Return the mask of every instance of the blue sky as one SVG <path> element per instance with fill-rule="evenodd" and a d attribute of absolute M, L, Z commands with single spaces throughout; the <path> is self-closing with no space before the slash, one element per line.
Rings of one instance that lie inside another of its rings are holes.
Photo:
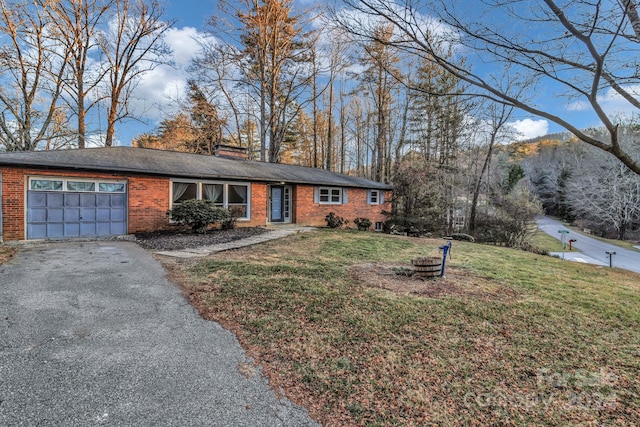
<path fill-rule="evenodd" d="M 117 128 L 117 135 L 121 144 L 128 145 L 131 139 L 141 133 L 155 130 L 160 120 L 170 115 L 175 108 L 176 101 L 184 92 L 188 75 L 186 68 L 193 57 L 197 54 L 198 46 L 196 39 L 207 36 L 204 32 L 205 24 L 208 18 L 216 13 L 216 0 L 184 0 L 165 3 L 165 18 L 177 20 L 174 27 L 168 31 L 166 40 L 173 51 L 174 67 L 160 66 L 144 78 L 137 90 L 139 98 L 136 102 L 136 108 L 145 116 L 141 122 L 131 121 L 120 124 Z M 544 105 L 549 111 L 570 119 L 581 127 L 599 126 L 599 122 L 591 112 L 579 101 L 560 98 L 553 94 L 552 87 L 540 86 L 535 94 L 538 103 Z M 512 126 L 521 133 L 523 139 L 563 131 L 561 127 L 543 119 L 524 113 L 518 112 L 513 116 Z M 617 110 L 624 111 L 625 106 L 621 98 L 605 93 L 602 96 L 604 106 L 609 110 Z"/>

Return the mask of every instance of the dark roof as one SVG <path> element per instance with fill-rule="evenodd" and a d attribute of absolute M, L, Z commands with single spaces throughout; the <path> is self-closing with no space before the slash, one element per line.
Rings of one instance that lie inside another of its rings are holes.
<path fill-rule="evenodd" d="M 318 169 L 299 166 L 234 159 L 169 151 L 121 146 L 117 147 L 24 152 L 12 152 L 0 153 L 0 165 L 24 166 L 90 170 L 94 171 L 136 173 L 188 178 L 237 180 L 304 184 L 383 189 L 392 189 L 390 185 Z"/>

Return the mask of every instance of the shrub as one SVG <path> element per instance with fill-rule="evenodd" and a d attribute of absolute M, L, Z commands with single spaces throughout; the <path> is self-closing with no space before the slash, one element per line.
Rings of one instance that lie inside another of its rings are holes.
<path fill-rule="evenodd" d="M 348 223 L 349 221 L 342 217 L 338 216 L 333 212 L 330 212 L 329 214 L 325 216 L 325 219 L 329 228 L 340 228 Z"/>
<path fill-rule="evenodd" d="M 513 191 L 502 199 L 500 204 L 491 212 L 487 212 L 478 216 L 474 233 L 477 242 L 490 243 L 512 247 L 522 247 L 538 229 L 534 218 L 542 213 L 541 204 L 533 194 L 524 186 L 516 186 Z"/>
<path fill-rule="evenodd" d="M 245 216 L 244 208 L 238 206 L 234 206 L 229 209 L 229 218 L 221 222 L 221 228 L 224 230 L 230 230 L 235 229 L 237 222 L 238 218 Z"/>
<path fill-rule="evenodd" d="M 229 220 L 230 214 L 228 210 L 214 206 L 211 201 L 205 200 L 197 200 L 193 199 L 184 201 L 177 205 L 172 209 L 167 212 L 173 221 L 185 225 L 190 226 L 193 232 L 197 232 L 206 233 L 207 229 L 210 224 L 219 223 Z"/>
<path fill-rule="evenodd" d="M 358 217 L 353 220 L 353 221 L 359 231 L 367 231 L 371 228 L 372 224 L 371 220 L 367 218 L 362 217 Z"/>
<path fill-rule="evenodd" d="M 475 240 L 473 236 L 463 233 L 453 233 L 451 236 L 452 239 L 455 240 L 461 241 L 474 242 Z"/>

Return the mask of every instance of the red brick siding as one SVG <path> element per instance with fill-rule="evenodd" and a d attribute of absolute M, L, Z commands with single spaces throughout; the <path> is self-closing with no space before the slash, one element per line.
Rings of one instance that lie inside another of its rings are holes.
<path fill-rule="evenodd" d="M 3 240 L 20 240 L 24 239 L 24 224 L 25 220 L 24 213 L 24 204 L 25 192 L 24 175 L 21 170 L 4 168 L 2 170 L 2 226 Z"/>
<path fill-rule="evenodd" d="M 25 226 L 26 221 L 25 212 L 26 185 L 28 176 L 50 176 L 126 180 L 128 184 L 128 233 L 176 228 L 169 221 L 166 213 L 169 208 L 170 179 L 165 177 L 134 176 L 118 174 L 11 167 L 2 167 L 2 219 L 3 241 L 26 239 Z M 371 205 L 367 203 L 368 189 L 348 188 L 348 203 L 344 205 L 326 205 L 314 203 L 314 186 L 304 185 L 293 186 L 292 199 L 292 208 L 293 222 L 301 225 L 326 226 L 325 217 L 330 211 L 351 221 L 357 217 L 368 217 L 373 223 L 386 220 L 381 211 L 390 211 L 391 192 L 385 192 L 385 205 Z M 251 219 L 247 221 L 238 221 L 238 226 L 258 226 L 266 224 L 268 211 L 268 185 L 264 183 L 251 183 Z"/>
<path fill-rule="evenodd" d="M 170 179 L 166 178 L 139 177 L 129 177 L 128 193 L 128 231 L 130 234 L 140 232 L 160 230 L 167 229 L 172 227 L 166 214 L 169 209 Z"/>
<path fill-rule="evenodd" d="M 16 240 L 22 240 L 26 238 L 25 226 L 26 222 L 25 203 L 27 179 L 29 176 L 74 177 L 89 179 L 114 179 L 128 182 L 128 233 L 166 229 L 171 227 L 165 212 L 169 209 L 169 179 L 118 174 L 87 172 L 67 170 L 62 171 L 56 170 L 7 167 L 2 167 L 2 220 L 3 240 L 7 241 Z"/>
<path fill-rule="evenodd" d="M 298 185 L 294 192 L 294 201 L 293 203 L 296 208 L 294 212 L 294 222 L 300 225 L 322 226 L 326 226 L 325 217 L 330 211 L 350 221 L 349 226 L 353 228 L 353 220 L 357 217 L 362 217 L 369 218 L 373 223 L 385 221 L 386 218 L 381 211 L 391 211 L 391 191 L 385 191 L 384 204 L 376 205 L 372 205 L 368 204 L 368 189 L 350 188 L 347 189 L 347 204 L 337 204 L 335 205 L 314 203 L 314 186 L 308 186 Z"/>
<path fill-rule="evenodd" d="M 251 207 L 250 221 L 238 221 L 238 226 L 265 226 L 267 221 L 268 189 L 268 185 L 264 183 L 252 183 L 251 188 L 250 209 Z"/>

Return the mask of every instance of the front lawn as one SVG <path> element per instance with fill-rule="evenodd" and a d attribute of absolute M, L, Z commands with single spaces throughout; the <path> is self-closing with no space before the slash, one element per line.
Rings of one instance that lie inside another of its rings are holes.
<path fill-rule="evenodd" d="M 413 257 L 436 255 L 443 241 L 396 237 L 362 232 L 319 230 L 249 248 L 215 255 L 174 273 L 184 284 L 191 300 L 207 318 L 215 319 L 235 332 L 251 356 L 262 366 L 277 390 L 280 386 L 292 400 L 308 408 L 313 417 L 325 425 L 445 425 L 639 425 L 640 417 L 640 275 L 574 263 L 527 252 L 454 241 L 448 277 L 424 282 L 404 275 Z"/>

